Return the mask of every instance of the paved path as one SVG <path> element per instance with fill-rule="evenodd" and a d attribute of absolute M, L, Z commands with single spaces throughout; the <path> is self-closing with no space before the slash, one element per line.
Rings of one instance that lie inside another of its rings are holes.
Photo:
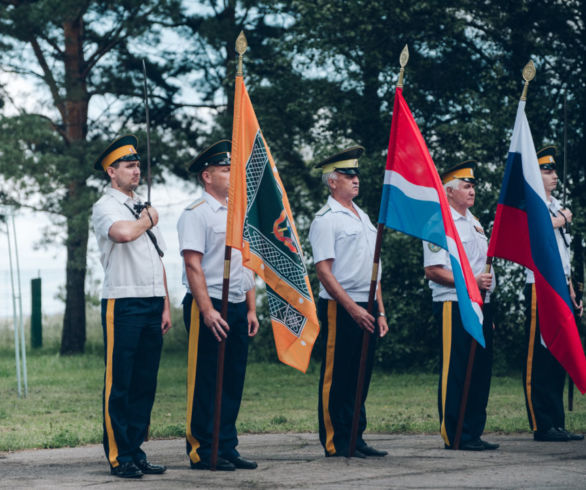
<path fill-rule="evenodd" d="M 368 435 L 367 440 L 375 447 L 388 450 L 390 454 L 384 458 L 353 459 L 339 458 L 324 458 L 316 434 L 241 435 L 239 448 L 242 455 L 258 461 L 260 467 L 255 471 L 215 472 L 190 470 L 184 453 L 185 443 L 182 439 L 149 441 L 143 447 L 153 462 L 168 465 L 168 471 L 162 476 L 145 476 L 139 480 L 123 480 L 110 476 L 101 446 L 44 450 L 31 450 L 0 454 L 0 488 L 73 488 L 176 489 L 187 488 L 270 489 L 287 488 L 308 489 L 320 488 L 324 489 L 457 488 L 586 488 L 586 442 L 546 443 L 534 442 L 528 434 L 512 435 L 488 435 L 485 439 L 502 444 L 500 450 L 483 452 L 445 451 L 438 435 Z"/>

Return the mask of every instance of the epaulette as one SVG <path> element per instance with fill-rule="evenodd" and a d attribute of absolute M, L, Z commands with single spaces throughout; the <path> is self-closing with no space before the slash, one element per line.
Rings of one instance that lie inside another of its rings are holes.
<path fill-rule="evenodd" d="M 326 214 L 327 212 L 331 211 L 331 208 L 329 204 L 325 204 L 316 214 L 316 216 L 322 216 Z"/>
<path fill-rule="evenodd" d="M 203 197 L 198 199 L 185 208 L 185 210 L 192 210 L 196 208 L 205 202 L 205 200 Z"/>

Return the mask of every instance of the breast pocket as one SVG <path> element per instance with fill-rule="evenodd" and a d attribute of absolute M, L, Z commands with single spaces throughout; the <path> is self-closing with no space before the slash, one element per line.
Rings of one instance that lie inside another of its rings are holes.
<path fill-rule="evenodd" d="M 340 230 L 336 235 L 336 241 L 335 246 L 337 259 L 347 263 L 349 260 L 360 259 L 355 255 L 360 253 L 361 230 L 354 228 Z"/>
<path fill-rule="evenodd" d="M 225 246 L 226 236 L 226 230 L 225 225 L 219 224 L 211 227 L 211 233 L 207 236 L 209 236 L 209 243 L 206 244 L 206 250 L 212 250 L 219 246 Z"/>
<path fill-rule="evenodd" d="M 338 234 L 337 239 L 338 240 L 346 243 L 349 242 L 359 239 L 360 231 L 359 229 L 344 229 Z"/>

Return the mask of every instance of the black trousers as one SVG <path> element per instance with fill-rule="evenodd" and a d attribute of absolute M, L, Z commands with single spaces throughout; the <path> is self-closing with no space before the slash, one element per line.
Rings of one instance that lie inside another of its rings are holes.
<path fill-rule="evenodd" d="M 354 321 L 344 308 L 333 300 L 318 299 L 318 315 L 321 325 L 321 333 L 324 337 L 318 396 L 318 416 L 320 441 L 325 450 L 326 456 L 347 455 L 349 448 L 363 335 L 363 331 Z M 358 449 L 366 445 L 362 437 L 367 424 L 365 405 L 372 372 L 377 335 L 377 331 L 370 338 L 362 398 L 356 447 Z M 357 303 L 366 309 L 367 303 Z M 374 314 L 376 318 L 378 310 Z"/>
<path fill-rule="evenodd" d="M 561 365 L 541 342 L 535 285 L 527 284 L 524 291 L 525 295 L 526 320 L 525 328 L 527 343 L 527 356 L 523 371 L 523 382 L 529 425 L 533 431 L 546 431 L 552 428 L 565 428 L 565 418 L 563 402 L 563 395 L 566 373 Z"/>
<path fill-rule="evenodd" d="M 164 297 L 103 299 L 101 305 L 102 321 L 105 350 L 105 378 L 103 396 L 103 444 L 107 459 L 112 467 L 116 467 L 121 463 L 145 458 L 145 453 L 139 448 L 147 435 L 156 390 L 157 376 L 162 346 L 162 334 L 161 327 Z"/>
<path fill-rule="evenodd" d="M 457 302 L 433 302 L 433 312 L 437 322 L 442 328 L 442 350 L 440 354 L 440 374 L 438 388 L 438 407 L 441 435 L 447 447 L 451 447 L 454 441 L 460 410 L 461 399 L 464 386 L 472 338 L 463 327 Z M 490 388 L 493 352 L 492 347 L 493 332 L 492 305 L 489 303 L 484 306 L 484 313 L 483 331 L 487 348 L 478 345 L 476 350 L 461 438 L 461 444 L 476 439 L 483 433 L 486 422 L 486 409 Z"/>
<path fill-rule="evenodd" d="M 218 352 L 218 342 L 204 323 L 196 303 L 191 294 L 187 294 L 183 301 L 184 322 L 189 335 L 187 385 L 187 417 L 186 450 L 191 462 L 209 461 L 212 441 Z M 222 458 L 233 459 L 239 456 L 236 447 L 238 443 L 236 422 L 241 402 L 245 377 L 249 340 L 246 302 L 228 304 L 228 322 L 230 329 L 226 340 L 218 454 Z M 221 312 L 221 301 L 211 298 L 215 309 Z"/>

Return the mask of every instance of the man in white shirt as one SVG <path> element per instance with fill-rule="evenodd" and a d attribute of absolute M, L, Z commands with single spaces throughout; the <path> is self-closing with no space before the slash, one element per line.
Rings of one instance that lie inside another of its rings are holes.
<path fill-rule="evenodd" d="M 241 252 L 232 248 L 231 259 L 227 322 L 221 317 L 222 292 L 227 216 L 227 204 L 230 176 L 230 140 L 221 140 L 203 152 L 190 163 L 189 170 L 198 174 L 205 191 L 202 197 L 186 208 L 180 216 L 177 226 L 180 250 L 184 260 L 183 283 L 187 289 L 183 304 L 185 325 L 189 334 L 187 388 L 187 422 L 186 447 L 192 469 L 209 469 L 213 427 L 218 341 L 226 341 L 218 456 L 215 470 L 255 469 L 258 463 L 242 458 L 236 448 L 238 443 L 236 421 L 240 406 L 245 376 L 248 348 L 248 339 L 257 333 L 259 325 L 256 314 L 254 279 L 252 271 L 243 267 Z"/>
<path fill-rule="evenodd" d="M 385 456 L 388 452 L 378 450 L 366 444 L 362 437 L 366 424 L 366 413 L 364 403 L 367 396 L 373 366 L 376 338 L 384 336 L 388 331 L 380 284 L 380 267 L 375 305 L 375 310 L 372 315 L 367 312 L 367 305 L 372 273 L 376 235 L 376 230 L 367 215 L 353 202 L 359 191 L 359 178 L 358 159 L 365 150 L 357 145 L 316 164 L 323 171 L 322 180 L 331 192 L 327 203 L 316 215 L 310 227 L 309 239 L 313 250 L 313 256 L 320 285 L 318 312 L 323 338 L 323 350 L 319 389 L 318 415 L 320 440 L 327 456 L 348 456 L 363 335 L 363 329 L 371 333 L 363 390 L 355 457 Z"/>
<path fill-rule="evenodd" d="M 494 274 L 485 272 L 488 241 L 480 222 L 469 211 L 475 200 L 475 183 L 474 170 L 476 162 L 467 161 L 454 166 L 441 175 L 452 215 L 461 241 L 479 288 L 486 292 L 483 311 L 484 318 L 483 329 L 486 346 L 478 348 L 476 352 L 459 449 L 472 451 L 493 450 L 498 448 L 498 444 L 493 444 L 481 439 L 486 421 L 486 408 L 489 394 L 492 368 L 492 343 L 493 331 L 491 295 L 496 283 Z M 472 338 L 463 327 L 458 305 L 454 279 L 448 252 L 437 245 L 423 241 L 425 275 L 432 291 L 433 311 L 437 323 L 442 329 L 442 348 L 440 356 L 440 376 L 438 390 L 438 408 L 440 423 L 440 430 L 446 449 L 452 449 L 456 431 L 471 342 Z"/>
<path fill-rule="evenodd" d="M 105 382 L 103 402 L 104 426 L 104 449 L 113 475 L 124 478 L 138 478 L 145 474 L 162 474 L 166 467 L 150 464 L 140 446 L 147 435 L 156 390 L 157 376 L 162 345 L 162 337 L 171 326 L 169 299 L 167 293 L 165 271 L 160 257 L 166 246 L 157 228 L 158 214 L 155 208 L 142 206 L 135 192 L 140 180 L 140 158 L 136 151 L 137 138 L 130 135 L 115 140 L 96 161 L 95 168 L 106 172 L 111 184 L 92 208 L 92 224 L 98 243 L 100 258 L 105 274 L 102 295 L 102 320 L 105 348 Z"/>
<path fill-rule="evenodd" d="M 565 430 L 565 418 L 563 402 L 563 395 L 566 373 L 563 368 L 541 341 L 534 274 L 528 269 L 525 291 L 526 324 L 525 329 L 528 342 L 527 358 L 523 371 L 523 381 L 528 419 L 536 441 L 561 442 L 584 439 L 583 435 L 575 434 Z M 555 158 L 556 148 L 548 145 L 537 152 L 539 165 L 559 251 L 574 308 L 578 315 L 582 315 L 583 305 L 577 303 L 570 275 L 570 236 L 566 229 L 566 224 L 572 222 L 572 212 L 568 209 L 562 209 L 562 205 L 552 194 L 558 183 Z"/>

